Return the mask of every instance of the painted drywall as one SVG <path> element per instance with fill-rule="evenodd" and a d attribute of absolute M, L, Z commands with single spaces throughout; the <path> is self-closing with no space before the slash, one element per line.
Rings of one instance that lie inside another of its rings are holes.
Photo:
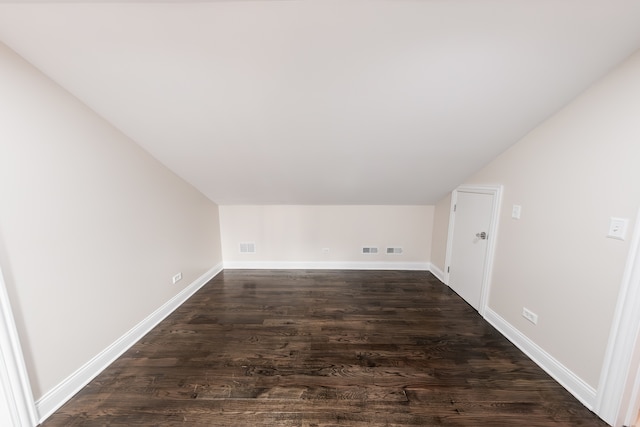
<path fill-rule="evenodd" d="M 434 204 L 439 196 L 496 156 L 532 127 L 573 98 L 640 45 L 640 1 L 633 0 L 71 0 L 0 0 L 0 38 L 134 139 L 211 198 L 224 204 L 370 204 Z"/>
<path fill-rule="evenodd" d="M 41 397 L 221 260 L 217 206 L 158 162 L 130 140 L 6 47 L 0 43 L 0 195 L 0 259 L 36 400 Z M 184 278 L 174 286 L 170 278 L 180 271 Z"/>
<path fill-rule="evenodd" d="M 451 202 L 451 193 L 438 202 L 434 208 L 434 222 L 432 243 L 431 252 L 431 262 L 433 270 L 437 271 L 440 279 L 444 281 L 444 277 L 446 258 L 446 249 L 448 234 L 448 230 Z"/>
<path fill-rule="evenodd" d="M 225 267 L 253 263 L 314 263 L 318 267 L 322 267 L 322 263 L 342 263 L 353 267 L 357 263 L 408 263 L 427 265 L 430 258 L 434 206 L 303 206 L 299 205 L 287 206 L 280 205 L 240 206 L 220 206 L 221 239 Z M 239 244 L 243 242 L 252 242 L 256 244 L 256 254 L 240 254 Z M 403 247 L 402 255 L 386 255 L 385 247 Z M 363 246 L 377 247 L 380 251 L 376 255 L 360 253 Z M 322 252 L 325 247 L 329 252 Z"/>
<path fill-rule="evenodd" d="M 637 115 L 640 110 L 640 52 L 638 52 L 591 88 L 469 179 L 466 183 L 483 184 L 504 184 L 504 190 L 493 274 L 491 282 L 489 307 L 593 388 L 597 388 L 617 297 L 630 242 L 606 238 L 610 217 L 629 218 L 629 238 L 640 202 L 640 122 Z M 533 325 L 521 316 L 523 306 L 539 315 L 538 325 Z M 522 205 L 521 220 L 511 219 L 513 204 Z M 434 227 L 438 229 L 445 224 L 443 216 L 437 216 Z"/>

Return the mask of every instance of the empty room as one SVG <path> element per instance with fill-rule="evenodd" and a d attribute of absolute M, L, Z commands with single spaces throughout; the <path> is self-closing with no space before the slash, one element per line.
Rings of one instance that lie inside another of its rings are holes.
<path fill-rule="evenodd" d="M 640 426 L 640 0 L 559 0 L 0 0 L 0 426 L 124 426 Z"/>

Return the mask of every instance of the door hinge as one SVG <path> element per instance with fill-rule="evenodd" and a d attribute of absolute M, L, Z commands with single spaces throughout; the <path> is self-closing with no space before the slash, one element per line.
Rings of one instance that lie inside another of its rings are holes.
<path fill-rule="evenodd" d="M 457 204 L 454 204 L 453 211 L 454 212 L 456 212 L 457 208 Z"/>
<path fill-rule="evenodd" d="M 448 265 L 447 269 L 447 273 L 451 272 L 450 271 L 450 267 Z"/>

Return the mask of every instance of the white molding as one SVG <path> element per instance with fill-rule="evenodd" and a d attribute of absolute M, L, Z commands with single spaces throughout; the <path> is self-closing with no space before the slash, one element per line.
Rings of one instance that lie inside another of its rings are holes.
<path fill-rule="evenodd" d="M 444 283 L 445 283 L 445 273 L 439 268 L 435 265 L 431 264 L 430 268 L 430 272 L 439 280 Z"/>
<path fill-rule="evenodd" d="M 481 188 L 487 193 L 494 195 L 492 210 L 492 217 L 488 232 L 489 236 L 482 287 L 480 310 L 482 316 L 488 308 L 491 285 L 491 278 L 492 278 L 496 244 L 498 236 L 498 231 L 500 220 L 500 211 L 502 204 L 502 197 L 503 187 L 500 185 L 490 187 L 476 186 L 476 189 Z"/>
<path fill-rule="evenodd" d="M 35 403 L 41 423 L 58 409 L 113 362 L 189 298 L 210 280 L 222 271 L 223 267 L 220 262 L 189 285 L 129 331 L 48 392 Z"/>
<path fill-rule="evenodd" d="M 37 415 L 27 369 L 25 364 L 21 346 L 2 272 L 0 269 L 0 387 L 2 387 L 0 394 L 3 398 L 1 404 L 6 404 L 13 426 L 30 427 L 37 425 Z"/>
<path fill-rule="evenodd" d="M 441 281 L 449 287 L 449 276 L 450 278 L 449 267 L 451 262 L 453 237 L 455 222 L 455 207 L 457 203 L 457 192 L 455 189 L 451 194 L 450 210 L 449 215 L 448 230 L 446 247 L 445 258 L 444 273 L 444 280 Z"/>
<path fill-rule="evenodd" d="M 636 369 L 630 397 L 628 400 L 626 411 L 624 410 L 625 400 L 622 401 L 616 422 L 611 424 L 626 425 L 630 426 L 635 425 L 640 409 L 640 370 Z"/>
<path fill-rule="evenodd" d="M 638 418 L 638 412 L 640 412 L 640 403 L 639 399 L 640 393 L 640 365 L 636 370 L 633 380 L 633 385 L 631 389 L 631 395 L 628 400 L 628 405 L 622 399 L 616 420 L 612 424 L 614 425 L 637 426 L 636 422 Z M 627 396 L 623 395 L 623 399 Z M 626 404 L 626 412 L 625 410 L 625 406 Z"/>
<path fill-rule="evenodd" d="M 540 347 L 503 318 L 488 307 L 485 313 L 485 319 L 517 347 L 559 383 L 591 411 L 593 409 L 596 399 L 596 390 L 591 386 Z"/>
<path fill-rule="evenodd" d="M 617 426 L 634 422 L 639 408 L 637 397 L 640 392 L 640 376 L 637 372 L 639 366 L 633 366 L 633 358 L 640 332 L 640 312 L 637 308 L 640 304 L 640 209 L 636 218 L 636 223 L 629 250 L 621 284 L 600 378 L 597 400 L 595 408 L 597 414 L 609 424 Z M 631 386 L 631 395 L 625 392 Z"/>
<path fill-rule="evenodd" d="M 264 261 L 224 261 L 224 269 L 265 269 L 280 270 L 297 269 L 320 270 L 404 270 L 429 271 L 432 267 L 430 263 L 416 262 L 330 262 L 321 261 L 317 262 Z"/>

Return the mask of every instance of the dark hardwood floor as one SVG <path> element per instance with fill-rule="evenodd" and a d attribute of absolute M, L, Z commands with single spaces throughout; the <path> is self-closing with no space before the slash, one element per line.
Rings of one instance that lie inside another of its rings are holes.
<path fill-rule="evenodd" d="M 427 272 L 305 271 L 225 271 L 214 279 L 47 420 L 42 426 L 137 426 L 142 425 L 223 426 L 606 426 L 602 422 L 496 331 L 452 291 Z"/>

